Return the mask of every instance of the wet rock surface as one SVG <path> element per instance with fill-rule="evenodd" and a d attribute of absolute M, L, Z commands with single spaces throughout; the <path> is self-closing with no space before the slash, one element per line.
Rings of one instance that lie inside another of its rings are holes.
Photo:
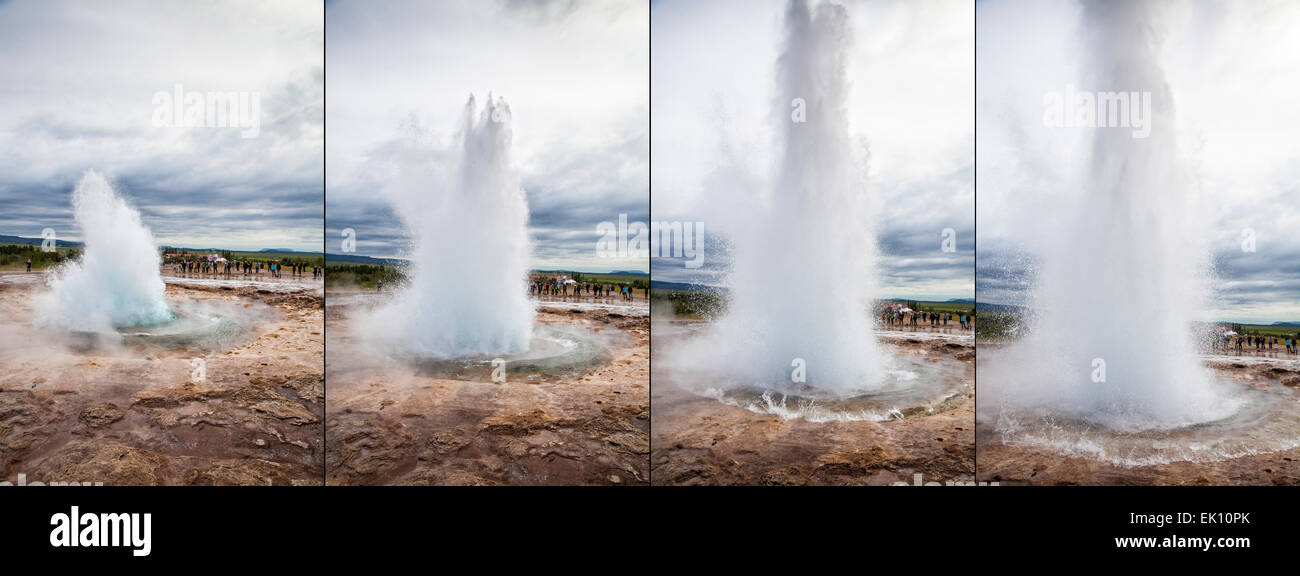
<path fill-rule="evenodd" d="M 169 299 L 237 301 L 249 306 L 264 304 L 275 313 L 256 325 L 245 342 L 220 352 L 180 349 L 163 349 L 142 345 L 79 349 L 68 346 L 54 335 L 36 332 L 30 326 L 30 300 L 41 285 L 8 289 L 0 298 L 18 312 L 4 328 L 26 336 L 20 344 L 10 339 L 0 344 L 0 478 L 13 482 L 20 473 L 30 482 L 101 482 L 106 485 L 209 484 L 294 485 L 323 483 L 323 299 L 318 293 L 270 294 L 279 300 L 267 303 L 253 289 L 167 284 Z M 199 358 L 205 363 L 205 377 L 195 378 L 193 360 Z"/>
<path fill-rule="evenodd" d="M 1127 466 L 1078 455 L 1071 455 L 1036 446 L 1005 442 L 993 427 L 981 422 L 977 427 L 979 450 L 979 480 L 1009 485 L 1300 485 L 1300 447 L 1230 458 L 1172 462 L 1137 466 Z M 1240 381 L 1243 385 L 1290 394 L 1293 398 L 1291 406 L 1300 406 L 1300 393 L 1291 382 L 1300 380 L 1300 362 L 1259 360 L 1239 361 L 1217 357 L 1209 366 L 1222 377 Z"/>
<path fill-rule="evenodd" d="M 656 371 L 654 379 L 654 430 L 651 477 L 654 485 L 888 485 L 897 482 L 914 483 L 919 473 L 922 482 L 967 483 L 975 481 L 974 388 L 941 413 L 878 422 L 868 421 L 813 422 L 754 412 L 691 393 Z M 971 343 L 907 338 L 884 340 L 883 345 L 895 347 L 897 351 L 963 363 L 967 380 L 973 381 L 973 347 Z"/>
<path fill-rule="evenodd" d="M 340 354 L 335 350 L 351 350 L 347 328 L 348 312 L 329 311 L 330 354 L 326 459 L 328 484 L 473 485 L 562 484 L 645 485 L 649 480 L 649 319 L 600 310 L 542 309 L 538 323 L 578 323 L 594 330 L 616 330 L 631 336 L 627 345 L 611 351 L 611 360 L 579 374 L 509 374 L 505 383 L 426 374 L 402 363 L 368 363 L 359 355 Z"/>

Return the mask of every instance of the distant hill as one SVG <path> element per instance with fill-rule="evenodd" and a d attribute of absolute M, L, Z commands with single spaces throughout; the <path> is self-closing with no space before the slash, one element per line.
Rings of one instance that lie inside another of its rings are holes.
<path fill-rule="evenodd" d="M 637 271 L 620 271 L 618 270 L 606 272 L 580 271 L 560 269 L 535 269 L 531 271 L 540 274 L 596 274 L 619 275 L 647 275 L 647 272 Z"/>
<path fill-rule="evenodd" d="M 158 247 L 166 251 L 170 251 L 194 253 L 219 253 L 223 252 L 242 253 L 287 253 L 307 255 L 319 255 L 323 253 L 317 251 L 313 252 L 288 249 L 273 249 L 249 250 L 244 250 L 225 248 L 204 247 L 202 248 L 163 245 Z"/>
<path fill-rule="evenodd" d="M 225 248 L 199 248 L 165 245 L 160 245 L 159 248 L 168 251 L 180 251 L 196 253 L 241 252 L 254 252 L 249 250 L 241 250 Z M 34 238 L 5 235 L 0 235 L 0 243 L 6 243 L 39 245 L 44 241 L 40 238 Z M 302 251 L 284 248 L 268 248 L 255 251 L 262 253 L 288 253 L 308 255 L 318 255 L 323 253 L 319 251 Z M 80 247 L 85 246 L 83 242 L 56 240 L 57 246 L 72 247 Z"/>
<path fill-rule="evenodd" d="M 977 311 L 1000 312 L 1005 312 L 1020 313 L 1024 312 L 1024 307 L 1016 305 L 1001 304 L 985 302 L 976 302 L 976 309 Z"/>
<path fill-rule="evenodd" d="M 1300 321 L 1287 321 L 1283 322 L 1275 322 L 1271 325 L 1278 326 L 1300 326 Z"/>
<path fill-rule="evenodd" d="M 944 300 L 928 300 L 920 298 L 881 298 L 879 302 L 892 302 L 900 304 L 905 304 L 911 302 L 922 304 L 974 304 L 976 301 L 969 298 L 951 298 Z"/>
<path fill-rule="evenodd" d="M 0 243 L 26 244 L 35 245 L 39 245 L 43 243 L 43 238 L 32 238 L 16 236 L 0 235 Z M 79 242 L 60 240 L 56 239 L 56 246 L 73 247 L 80 247 L 85 244 Z"/>
<path fill-rule="evenodd" d="M 725 288 L 693 283 L 675 282 L 651 280 L 650 286 L 652 290 L 675 290 L 698 291 L 708 291 L 712 292 L 725 291 Z"/>
<path fill-rule="evenodd" d="M 340 263 L 403 266 L 409 263 L 407 260 L 394 258 L 379 258 L 350 254 L 344 254 L 326 253 L 325 258 L 327 263 L 333 262 Z"/>

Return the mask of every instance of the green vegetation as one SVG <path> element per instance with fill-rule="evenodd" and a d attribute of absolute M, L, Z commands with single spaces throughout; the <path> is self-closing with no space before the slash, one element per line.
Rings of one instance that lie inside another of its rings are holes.
<path fill-rule="evenodd" d="M 904 304 L 908 307 L 919 312 L 936 312 L 943 313 L 964 314 L 972 316 L 976 315 L 975 305 L 970 302 L 950 302 L 944 301 L 940 302 L 926 301 L 905 301 Z"/>
<path fill-rule="evenodd" d="M 723 291 L 675 289 L 652 289 L 651 294 L 652 305 L 657 307 L 666 304 L 671 306 L 676 316 L 695 318 L 711 318 L 719 314 L 727 305 L 727 294 Z M 914 310 L 925 313 L 931 312 L 961 314 L 976 316 L 973 304 L 968 302 L 889 301 L 878 302 L 877 312 L 882 313 L 884 304 L 903 304 Z"/>
<path fill-rule="evenodd" d="M 284 266 L 305 265 L 309 267 L 314 266 L 323 266 L 325 257 L 321 254 L 310 254 L 294 252 L 258 252 L 217 250 L 169 249 L 163 251 L 165 260 L 170 253 L 172 260 L 178 259 L 183 260 L 187 257 L 191 259 L 213 253 L 217 253 L 228 260 L 270 263 L 274 262 Z"/>
<path fill-rule="evenodd" d="M 39 244 L 11 243 L 0 243 L 0 269 L 26 270 L 26 260 L 31 257 L 33 270 L 41 270 L 62 262 L 79 258 L 83 249 L 79 247 L 60 246 L 54 252 L 44 252 Z M 304 265 L 308 267 L 324 265 L 324 255 L 293 252 L 256 252 L 217 250 L 216 253 L 229 260 L 275 263 L 285 266 Z M 171 261 L 196 258 L 215 253 L 211 250 L 173 249 L 160 249 L 165 265 L 169 264 L 168 255 L 171 254 Z"/>
<path fill-rule="evenodd" d="M 382 279 L 386 288 L 398 286 L 406 281 L 404 266 L 397 265 L 359 264 L 343 262 L 328 262 L 326 266 L 325 287 L 330 288 L 358 288 L 366 290 L 376 290 L 378 280 Z M 553 272 L 532 272 L 531 277 L 535 281 L 556 276 L 568 276 L 580 283 L 591 283 L 610 284 L 618 286 L 630 285 L 634 290 L 644 290 L 649 284 L 648 276 L 635 274 L 585 273 L 555 271 Z"/>
<path fill-rule="evenodd" d="M 665 303 L 671 306 L 676 316 L 695 318 L 711 318 L 719 313 L 726 306 L 726 298 L 724 293 L 718 291 L 698 290 L 664 289 L 651 289 L 651 296 L 652 310 Z"/>
<path fill-rule="evenodd" d="M 1016 338 L 1023 321 L 1021 314 L 1016 312 L 996 311 L 986 311 L 978 316 L 978 321 L 976 325 L 976 338 L 983 340 L 995 340 L 999 341 L 1012 340 Z"/>
<path fill-rule="evenodd" d="M 359 288 L 365 290 L 376 290 L 378 281 L 382 279 L 386 289 L 398 286 L 405 282 L 405 272 L 402 267 L 394 265 L 378 265 L 343 263 L 329 263 L 326 267 L 325 288 Z"/>
<path fill-rule="evenodd" d="M 979 316 L 980 320 L 976 328 L 976 335 L 979 339 L 989 341 L 1006 341 L 1016 339 L 1024 321 L 1023 314 L 1015 312 L 993 311 L 986 311 Z M 1290 325 L 1259 325 L 1224 323 L 1216 323 L 1219 325 L 1243 335 L 1284 337 L 1289 336 L 1300 339 L 1300 326 Z M 1202 325 L 1208 332 L 1209 325 Z"/>
<path fill-rule="evenodd" d="M 631 285 L 632 289 L 643 290 L 649 286 L 649 275 L 639 274 L 579 273 L 581 272 L 557 271 L 545 272 L 533 271 L 531 275 L 534 280 L 559 276 L 568 276 L 580 283 L 612 284 L 618 286 Z"/>
<path fill-rule="evenodd" d="M 1239 324 L 1228 324 L 1228 328 L 1240 334 L 1254 336 L 1267 336 L 1300 338 L 1300 326 L 1292 325 L 1261 325 Z"/>
<path fill-rule="evenodd" d="M 27 244 L 5 243 L 0 245 L 0 269 L 15 270 L 26 270 L 26 261 L 30 258 L 32 262 L 32 271 L 42 270 L 65 261 L 77 259 L 80 255 L 82 249 L 74 247 L 59 247 L 53 252 L 44 252 L 39 244 Z"/>
<path fill-rule="evenodd" d="M 324 254 L 308 254 L 293 252 L 260 252 L 220 251 L 221 255 L 226 258 L 241 261 L 251 261 L 274 262 L 288 266 L 303 264 L 307 266 L 324 266 Z"/>

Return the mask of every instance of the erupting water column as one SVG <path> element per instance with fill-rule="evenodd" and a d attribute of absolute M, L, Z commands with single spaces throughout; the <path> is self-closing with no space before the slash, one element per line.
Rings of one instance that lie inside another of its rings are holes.
<path fill-rule="evenodd" d="M 803 387 L 792 379 L 796 359 L 803 359 L 808 387 L 845 394 L 870 390 L 879 384 L 886 367 L 874 336 L 870 309 L 875 293 L 876 248 L 859 165 L 855 162 L 848 130 L 846 60 L 851 41 L 848 16 L 845 7 L 825 1 L 812 10 L 804 0 L 792 0 L 786 9 L 783 51 L 778 62 L 774 119 L 778 126 L 778 155 L 764 209 L 742 215 L 747 219 L 735 239 L 733 268 L 728 280 L 731 298 L 727 312 L 715 325 L 704 350 L 686 350 L 684 359 L 696 371 L 715 371 L 720 378 L 709 385 L 740 378 L 739 385 L 792 390 Z"/>
<path fill-rule="evenodd" d="M 1118 429 L 1171 428 L 1224 417 L 1235 410 L 1235 404 L 1197 359 L 1191 319 L 1202 309 L 1206 267 L 1196 212 L 1191 205 L 1191 182 L 1178 157 L 1172 96 L 1158 62 L 1159 48 L 1146 2 L 1086 2 L 1084 54 L 1091 56 L 1079 89 L 1150 93 L 1150 136 L 1136 139 L 1132 127 L 1091 128 L 1091 152 L 1076 179 L 1082 184 L 1066 208 L 1065 226 L 1059 235 L 1042 239 L 1043 263 L 1033 304 L 1040 314 L 1027 339 L 1011 351 L 1016 373 L 987 378 L 989 409 L 1016 408 L 1063 415 Z"/>
<path fill-rule="evenodd" d="M 527 352 L 532 334 L 534 310 L 528 299 L 526 286 L 530 249 L 527 227 L 528 210 L 524 193 L 510 159 L 511 138 L 510 111 L 504 100 L 490 97 L 480 112 L 472 95 L 465 106 L 456 148 L 445 157 L 431 157 L 423 147 L 412 157 L 398 159 L 400 178 L 391 192 L 396 208 L 412 233 L 414 245 L 407 284 L 392 303 L 376 310 L 365 328 L 373 338 L 392 350 L 429 358 L 453 358 Z"/>
<path fill-rule="evenodd" d="M 51 289 L 41 307 L 45 321 L 75 331 L 110 333 L 117 327 L 154 325 L 172 320 L 173 316 L 164 296 L 165 285 L 160 276 L 160 255 L 150 232 L 142 223 L 139 213 L 117 195 L 105 177 L 93 170 L 85 173 L 73 192 L 75 219 L 83 234 L 85 250 L 80 261 L 68 263 L 54 272 L 49 281 Z"/>

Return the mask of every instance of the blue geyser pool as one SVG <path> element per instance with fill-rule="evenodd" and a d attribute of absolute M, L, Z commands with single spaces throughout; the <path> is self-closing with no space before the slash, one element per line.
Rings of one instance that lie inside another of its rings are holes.
<path fill-rule="evenodd" d="M 625 345 L 629 337 L 616 330 L 595 331 L 584 326 L 539 324 L 534 327 L 527 351 L 514 354 L 488 355 L 471 355 L 458 358 L 442 359 L 414 356 L 403 358 L 427 374 L 451 376 L 473 379 L 486 379 L 494 369 L 493 362 L 498 358 L 503 360 L 506 373 L 525 374 L 566 375 L 582 372 L 611 360 L 610 350 L 617 346 Z"/>
<path fill-rule="evenodd" d="M 162 349 L 190 348 L 207 352 L 226 350 L 246 340 L 257 322 L 269 319 L 269 315 L 279 315 L 266 305 L 248 305 L 243 303 L 222 301 L 206 302 L 177 301 L 170 304 L 171 318 L 166 321 L 119 327 L 108 333 L 74 330 L 69 331 L 75 346 L 84 348 L 118 344 L 129 346 L 142 345 Z"/>

